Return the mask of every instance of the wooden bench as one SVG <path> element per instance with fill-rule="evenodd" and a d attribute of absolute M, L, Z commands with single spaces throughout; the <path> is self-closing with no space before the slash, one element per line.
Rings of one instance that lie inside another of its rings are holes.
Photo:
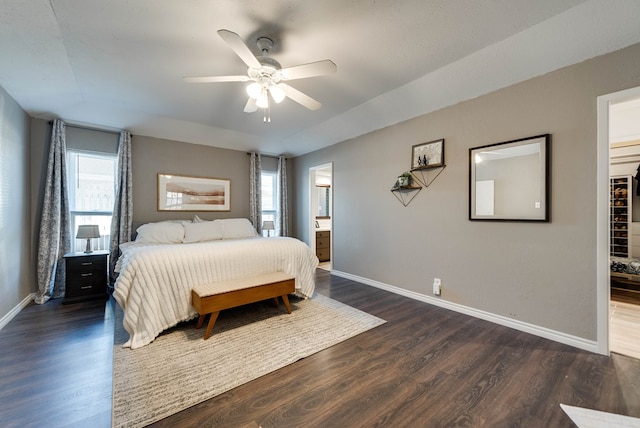
<path fill-rule="evenodd" d="M 281 297 L 289 314 L 291 313 L 291 309 L 287 294 L 295 292 L 295 277 L 281 272 L 275 272 L 256 276 L 196 286 L 192 290 L 192 305 L 200 315 L 197 324 L 197 328 L 201 328 L 207 314 L 211 314 L 210 319 L 205 332 L 204 339 L 208 339 L 221 310 L 235 307 L 268 299 L 274 299 L 276 306 L 280 305 L 277 297 Z"/>

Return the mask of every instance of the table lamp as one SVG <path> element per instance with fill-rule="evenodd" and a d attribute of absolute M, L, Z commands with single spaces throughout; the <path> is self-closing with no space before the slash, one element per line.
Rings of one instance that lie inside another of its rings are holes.
<path fill-rule="evenodd" d="M 78 225 L 78 231 L 76 237 L 78 239 L 86 239 L 87 241 L 86 246 L 85 253 L 92 253 L 91 244 L 91 239 L 100 237 L 99 229 L 99 225 Z"/>
<path fill-rule="evenodd" d="M 267 236 L 270 237 L 270 231 L 275 229 L 274 226 L 274 222 L 272 221 L 264 221 L 262 227 L 262 231 L 266 230 L 268 234 Z"/>

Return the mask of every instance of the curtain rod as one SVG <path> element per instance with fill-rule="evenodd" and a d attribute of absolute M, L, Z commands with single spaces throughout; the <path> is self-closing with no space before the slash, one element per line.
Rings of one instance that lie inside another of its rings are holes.
<path fill-rule="evenodd" d="M 259 153 L 255 153 L 258 154 L 260 154 L 261 157 L 264 157 L 277 159 L 280 157 L 277 155 L 271 155 Z M 251 152 L 247 152 L 246 154 L 250 156 L 251 154 Z M 287 158 L 285 155 L 285 160 L 287 160 Z"/>
<path fill-rule="evenodd" d="M 120 131 L 115 131 L 111 130 L 103 129 L 96 127 L 83 126 L 79 125 L 69 124 L 63 121 L 65 123 L 65 127 L 69 127 L 73 128 L 80 129 L 110 133 L 118 135 L 120 134 Z M 52 120 L 51 119 L 48 123 L 50 125 L 54 124 Z"/>

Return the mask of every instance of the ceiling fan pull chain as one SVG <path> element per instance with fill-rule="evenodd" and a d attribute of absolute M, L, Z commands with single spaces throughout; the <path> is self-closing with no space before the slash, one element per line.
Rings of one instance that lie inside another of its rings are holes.
<path fill-rule="evenodd" d="M 270 111 L 270 101 L 268 93 L 267 95 L 267 106 L 264 110 L 265 113 L 263 118 L 263 122 L 265 123 L 269 123 L 271 122 Z"/>

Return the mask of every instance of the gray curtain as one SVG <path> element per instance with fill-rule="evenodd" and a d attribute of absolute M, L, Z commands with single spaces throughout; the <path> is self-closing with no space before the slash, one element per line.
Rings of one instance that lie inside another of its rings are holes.
<path fill-rule="evenodd" d="M 45 303 L 51 298 L 63 297 L 65 292 L 65 281 L 64 254 L 70 251 L 71 245 L 70 215 L 66 169 L 66 155 L 65 124 L 59 120 L 54 120 L 52 132 L 45 187 L 37 257 L 37 271 L 38 291 L 34 300 L 39 304 Z"/>
<path fill-rule="evenodd" d="M 251 151 L 250 156 L 250 208 L 249 219 L 256 229 L 256 230 L 260 235 L 262 232 L 262 217 L 261 212 L 262 208 L 261 199 L 261 155 Z"/>
<path fill-rule="evenodd" d="M 277 179 L 277 201 L 278 205 L 277 209 L 276 236 L 289 236 L 288 225 L 288 203 L 287 180 L 286 165 L 288 160 L 283 156 L 278 156 Z"/>
<path fill-rule="evenodd" d="M 115 278 L 115 274 L 114 270 L 116 262 L 120 254 L 119 245 L 130 241 L 132 233 L 133 213 L 132 184 L 131 153 L 131 134 L 127 131 L 120 131 L 119 139 L 116 182 L 116 193 L 110 232 L 111 241 L 110 244 L 110 255 L 109 272 L 111 278 Z"/>

